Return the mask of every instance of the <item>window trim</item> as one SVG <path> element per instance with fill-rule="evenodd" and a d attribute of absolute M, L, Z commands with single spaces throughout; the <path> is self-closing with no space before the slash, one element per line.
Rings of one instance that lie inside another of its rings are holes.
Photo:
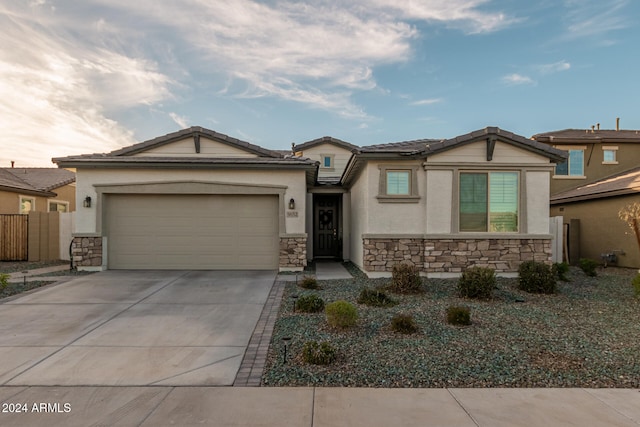
<path fill-rule="evenodd" d="M 29 196 L 19 195 L 18 200 L 18 212 L 21 214 L 28 214 L 28 212 L 36 211 L 36 198 L 34 197 Z M 27 212 L 23 212 L 22 210 L 22 206 L 23 200 L 30 200 L 32 204 L 31 203 L 32 208 L 31 210 Z"/>
<path fill-rule="evenodd" d="M 53 203 L 63 205 L 65 205 L 67 209 L 66 209 L 65 213 L 71 212 L 69 210 L 69 205 L 70 205 L 68 201 L 58 200 L 48 199 L 47 202 L 47 211 L 50 212 L 57 212 L 51 210 L 51 204 Z"/>
<path fill-rule="evenodd" d="M 418 182 L 417 173 L 420 167 L 419 165 L 406 165 L 391 164 L 387 165 L 379 165 L 378 167 L 380 171 L 379 180 L 379 193 L 376 197 L 379 203 L 418 203 L 420 199 L 418 188 Z M 387 194 L 387 172 L 405 172 L 409 172 L 409 194 L 403 194 L 399 195 L 393 194 Z"/>
<path fill-rule="evenodd" d="M 602 146 L 603 158 L 602 164 L 607 165 L 614 165 L 619 164 L 618 159 L 617 152 L 618 150 L 618 146 Z M 607 151 L 612 151 L 614 154 L 614 160 L 612 161 L 606 161 L 604 158 L 604 153 Z"/>
<path fill-rule="evenodd" d="M 587 147 L 585 146 L 570 146 L 572 145 L 564 146 L 565 145 L 557 146 L 556 144 L 555 148 L 569 152 L 572 150 L 576 151 L 579 150 L 583 151 L 582 175 L 570 175 L 569 173 L 566 175 L 560 175 L 556 174 L 557 164 L 554 168 L 552 178 L 555 179 L 586 179 L 585 170 L 585 154 Z M 570 160 L 570 152 L 567 161 L 568 163 Z M 569 165 L 566 166 L 569 167 Z"/>
<path fill-rule="evenodd" d="M 511 235 L 523 233 L 526 228 L 522 221 L 526 216 L 523 211 L 523 198 L 526 190 L 523 187 L 523 177 L 522 170 L 505 169 L 495 170 L 477 170 L 458 170 L 456 176 L 455 189 L 455 193 L 456 200 L 455 204 L 457 212 L 452 212 L 456 217 L 455 223 L 458 234 L 471 235 Z M 490 173 L 515 173 L 517 176 L 517 223 L 517 229 L 514 231 L 494 231 L 490 230 L 491 223 L 490 218 L 491 213 L 490 204 Z M 461 198 L 460 190 L 461 174 L 483 174 L 487 175 L 487 231 L 465 231 L 461 230 L 460 217 L 461 209 L 460 196 Z"/>
<path fill-rule="evenodd" d="M 333 154 L 320 154 L 321 159 L 320 164 L 320 169 L 327 170 L 334 170 L 335 168 L 335 162 L 334 164 L 335 159 L 335 155 Z M 330 158 L 330 166 L 325 166 L 324 162 L 326 158 Z"/>

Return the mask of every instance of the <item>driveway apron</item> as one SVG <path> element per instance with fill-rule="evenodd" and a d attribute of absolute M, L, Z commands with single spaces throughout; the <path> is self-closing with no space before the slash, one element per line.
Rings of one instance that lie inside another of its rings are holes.
<path fill-rule="evenodd" d="M 0 385 L 30 386 L 39 385 L 116 385 L 138 386 L 151 385 L 184 386 L 232 385 L 239 368 L 248 343 L 275 279 L 275 271 L 132 271 L 114 270 L 77 278 L 69 282 L 0 303 L 0 359 L 4 362 L 0 368 Z"/>

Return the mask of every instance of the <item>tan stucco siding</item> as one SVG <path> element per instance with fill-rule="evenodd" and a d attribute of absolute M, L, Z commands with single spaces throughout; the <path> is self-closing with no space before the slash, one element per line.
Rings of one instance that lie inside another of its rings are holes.
<path fill-rule="evenodd" d="M 593 259 L 599 262 L 601 261 L 600 255 L 614 250 L 624 252 L 624 256 L 617 252 L 619 266 L 624 267 L 640 268 L 640 252 L 634 234 L 627 224 L 618 218 L 618 213 L 621 208 L 633 202 L 640 202 L 640 196 L 626 196 L 551 206 L 551 216 L 563 216 L 564 223 L 568 224 L 571 219 L 578 219 L 580 223 L 580 257 Z"/>
<path fill-rule="evenodd" d="M 430 234 L 447 234 L 452 232 L 452 223 L 453 191 L 452 187 L 453 183 L 453 171 L 449 170 L 428 170 L 426 178 L 426 217 L 427 223 L 426 228 L 426 232 Z"/>
<path fill-rule="evenodd" d="M 366 233 L 369 216 L 367 196 L 369 184 L 367 174 L 360 174 L 352 186 L 350 192 L 351 196 L 350 211 L 351 215 L 350 224 L 350 258 L 352 262 L 362 268 L 363 266 L 363 246 L 362 235 Z"/>
<path fill-rule="evenodd" d="M 503 142 L 497 141 L 494 148 L 493 156 L 491 161 L 486 161 L 487 153 L 487 143 L 484 141 L 479 141 L 427 157 L 427 163 L 479 163 L 496 164 L 500 163 L 507 164 L 549 164 L 549 158 L 513 146 Z"/>
<path fill-rule="evenodd" d="M 287 186 L 283 200 L 285 204 L 292 198 L 296 201 L 296 209 L 298 217 L 285 217 L 285 233 L 305 233 L 305 208 L 306 180 L 304 171 L 249 170 L 129 170 L 111 169 L 107 170 L 95 169 L 78 169 L 77 174 L 78 197 L 83 198 L 90 195 L 95 202 L 92 208 L 79 208 L 76 217 L 76 233 L 100 233 L 98 217 L 101 213 L 102 206 L 95 185 L 116 185 L 179 182 L 187 188 L 190 182 L 219 183 L 238 184 L 266 186 Z"/>
<path fill-rule="evenodd" d="M 520 178 L 525 180 L 526 190 L 526 205 L 519 208 L 523 211 L 520 215 L 526 215 L 526 223 L 527 227 L 526 232 L 532 234 L 547 234 L 549 231 L 548 207 L 550 182 L 550 173 L 545 171 L 541 172 L 533 171 L 527 171 L 522 173 Z"/>
<path fill-rule="evenodd" d="M 321 162 L 318 172 L 318 177 L 340 177 L 345 169 L 346 165 L 352 154 L 350 151 L 332 144 L 321 144 L 304 150 L 303 155 L 313 160 Z M 322 155 L 333 155 L 334 167 L 330 169 L 323 168 L 322 159 Z"/>
<path fill-rule="evenodd" d="M 208 138 L 200 137 L 200 153 L 196 153 L 196 147 L 193 138 L 188 138 L 175 142 L 147 150 L 133 155 L 137 157 L 229 157 L 239 157 L 243 158 L 250 157 L 257 157 L 257 155 Z"/>
<path fill-rule="evenodd" d="M 19 194 L 17 193 L 2 191 L 0 191 L 0 214 L 18 214 L 20 206 L 19 205 Z"/>
<path fill-rule="evenodd" d="M 0 191 L 0 214 L 20 214 L 20 197 L 22 196 L 34 199 L 34 211 L 41 212 L 48 212 L 48 201 L 67 202 L 69 207 L 69 212 L 75 211 L 75 185 L 65 185 L 52 191 L 58 195 L 50 198 L 39 196 L 24 194 L 17 192 Z"/>

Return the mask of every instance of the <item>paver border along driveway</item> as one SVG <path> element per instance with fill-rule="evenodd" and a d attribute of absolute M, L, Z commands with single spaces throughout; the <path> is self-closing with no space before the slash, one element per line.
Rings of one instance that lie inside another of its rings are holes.
<path fill-rule="evenodd" d="M 276 277 L 276 271 L 134 271 L 112 270 L 78 278 L 66 283 L 16 298 L 0 302 L 0 385 L 117 385 L 138 386 L 151 385 L 184 386 L 232 385 L 255 327 Z"/>

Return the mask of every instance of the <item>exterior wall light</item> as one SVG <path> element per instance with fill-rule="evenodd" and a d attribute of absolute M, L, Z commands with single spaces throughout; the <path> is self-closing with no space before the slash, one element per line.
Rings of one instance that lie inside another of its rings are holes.
<path fill-rule="evenodd" d="M 295 208 L 295 201 L 292 197 L 289 202 L 289 205 L 288 206 L 290 210 L 294 210 Z"/>
<path fill-rule="evenodd" d="M 86 208 L 90 208 L 92 200 L 90 196 L 86 196 L 83 202 L 83 206 Z"/>

